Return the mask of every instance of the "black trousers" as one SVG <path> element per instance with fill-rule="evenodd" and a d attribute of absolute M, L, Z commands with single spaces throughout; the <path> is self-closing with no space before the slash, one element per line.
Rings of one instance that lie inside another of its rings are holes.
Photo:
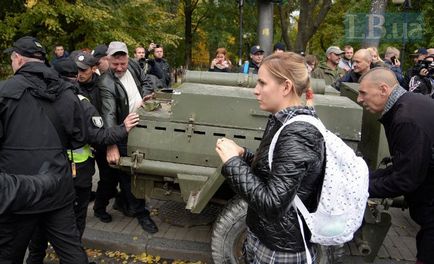
<path fill-rule="evenodd" d="M 149 212 L 146 208 L 146 204 L 144 199 L 137 199 L 131 191 L 131 175 L 123 171 L 117 170 L 119 177 L 119 182 L 121 191 L 116 198 L 116 203 L 121 206 L 132 215 L 133 215 L 139 218 L 145 216 L 149 216 Z"/>
<path fill-rule="evenodd" d="M 146 208 L 144 199 L 138 199 L 131 193 L 131 175 L 123 171 L 112 168 L 108 165 L 106 158 L 106 153 L 98 149 L 95 157 L 99 168 L 100 180 L 98 183 L 94 205 L 94 211 L 99 212 L 105 211 L 110 199 L 116 196 L 116 203 L 124 208 L 135 216 L 140 217 L 149 215 L 149 212 Z M 120 187 L 121 191 L 118 195 L 117 193 L 117 186 L 118 182 Z M 126 155 L 126 150 L 120 148 L 121 154 Z"/>
<path fill-rule="evenodd" d="M 418 204 L 416 203 L 409 203 L 409 209 L 411 218 L 419 225 L 420 225 L 420 229 L 416 236 L 417 260 L 419 260 L 426 264 L 434 264 L 434 198 L 427 196 L 426 200 Z"/>
<path fill-rule="evenodd" d="M 417 259 L 421 261 L 426 264 L 434 264 L 434 221 L 430 222 L 432 223 L 425 223 L 421 225 L 421 227 L 416 236 Z M 434 214 L 432 217 L 434 218 Z"/>
<path fill-rule="evenodd" d="M 76 199 L 74 205 L 74 212 L 75 214 L 77 227 L 79 231 L 80 236 L 80 240 L 82 238 L 86 225 L 87 210 L 90 200 L 91 192 L 91 188 L 93 187 L 80 188 L 82 187 L 75 187 Z"/>
<path fill-rule="evenodd" d="M 9 214 L 0 216 L 0 264 L 22 264 L 26 250 L 34 232 L 39 228 L 45 233 L 47 239 L 52 245 L 62 264 L 88 264 L 87 256 L 80 241 L 79 233 L 76 226 L 72 203 L 62 208 L 48 212 L 31 214 L 25 214 L 21 215 L 15 214 Z"/>
<path fill-rule="evenodd" d="M 114 169 L 109 166 L 106 157 L 106 148 L 99 147 L 95 155 L 95 158 L 98 166 L 100 179 L 98 183 L 94 204 L 94 211 L 99 212 L 105 212 L 110 199 L 116 196 L 117 192 L 117 186 L 119 181 L 119 177 Z"/>
<path fill-rule="evenodd" d="M 76 197 L 74 204 L 74 213 L 76 221 L 77 228 L 79 232 L 80 238 L 80 242 L 84 232 L 86 224 L 87 208 L 89 203 L 90 197 L 91 187 L 85 188 L 75 187 L 75 191 Z M 32 237 L 29 246 L 29 255 L 27 259 L 27 264 L 43 264 L 43 261 L 46 255 L 47 243 L 47 238 L 45 234 L 41 228 L 37 228 Z"/>

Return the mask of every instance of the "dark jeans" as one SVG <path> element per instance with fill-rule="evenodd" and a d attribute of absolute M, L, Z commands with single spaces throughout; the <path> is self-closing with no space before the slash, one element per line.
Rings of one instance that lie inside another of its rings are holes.
<path fill-rule="evenodd" d="M 45 233 L 47 239 L 52 245 L 62 264 L 88 264 L 87 256 L 80 241 L 79 233 L 76 226 L 73 210 L 73 205 L 71 204 L 62 208 L 48 212 L 31 214 L 25 214 L 21 215 L 15 214 L 9 214 L 0 216 L 0 264 L 22 264 L 25 252 L 31 238 L 36 229 L 39 228 Z"/>
<path fill-rule="evenodd" d="M 76 221 L 77 228 L 79 232 L 80 238 L 80 242 L 85 228 L 86 223 L 87 209 L 89 202 L 90 197 L 91 187 L 85 188 L 75 187 L 75 191 L 76 197 L 74 204 L 74 213 Z M 44 259 L 46 255 L 47 243 L 47 238 L 40 228 L 38 228 L 33 235 L 31 241 L 29 245 L 29 255 L 27 259 L 27 264 L 42 264 Z"/>

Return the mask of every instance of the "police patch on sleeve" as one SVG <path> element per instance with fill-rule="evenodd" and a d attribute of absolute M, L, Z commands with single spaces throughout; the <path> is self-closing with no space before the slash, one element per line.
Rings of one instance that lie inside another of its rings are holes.
<path fill-rule="evenodd" d="M 103 121 L 101 116 L 93 116 L 92 119 L 93 125 L 99 128 L 102 128 L 103 126 Z"/>

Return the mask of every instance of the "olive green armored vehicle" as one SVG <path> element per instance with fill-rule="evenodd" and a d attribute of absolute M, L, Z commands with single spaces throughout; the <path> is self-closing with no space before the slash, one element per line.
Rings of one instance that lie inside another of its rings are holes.
<path fill-rule="evenodd" d="M 144 107 L 139 109 L 140 119 L 139 125 L 130 132 L 128 140 L 128 157 L 122 157 L 119 166 L 123 169 L 131 172 L 133 193 L 138 197 L 144 197 L 176 201 L 185 203 L 185 208 L 194 214 L 200 214 L 208 204 L 217 201 L 224 206 L 214 223 L 211 245 L 214 263 L 241 263 L 241 247 L 244 239 L 246 208 L 246 203 L 234 195 L 224 182 L 224 177 L 220 174 L 221 162 L 215 150 L 215 143 L 218 138 L 225 137 L 232 139 L 242 146 L 255 150 L 259 145 L 269 113 L 260 110 L 252 90 L 256 83 L 256 75 L 191 71 L 187 71 L 181 86 L 170 93 L 157 93 L 156 99 L 148 102 Z M 356 150 L 361 138 L 363 110 L 358 104 L 326 85 L 323 80 L 312 80 L 312 85 L 315 95 L 314 100 L 317 113 L 327 128 L 342 138 L 347 144 Z M 363 248 L 371 250 L 361 241 Z"/>

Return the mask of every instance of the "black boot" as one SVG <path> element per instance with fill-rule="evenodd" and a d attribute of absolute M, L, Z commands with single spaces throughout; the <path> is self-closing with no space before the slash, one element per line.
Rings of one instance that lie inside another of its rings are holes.
<path fill-rule="evenodd" d="M 137 217 L 138 221 L 138 222 L 142 227 L 145 231 L 151 234 L 157 233 L 158 232 L 158 228 L 154 221 L 149 217 L 151 216 L 139 216 L 141 217 Z"/>

